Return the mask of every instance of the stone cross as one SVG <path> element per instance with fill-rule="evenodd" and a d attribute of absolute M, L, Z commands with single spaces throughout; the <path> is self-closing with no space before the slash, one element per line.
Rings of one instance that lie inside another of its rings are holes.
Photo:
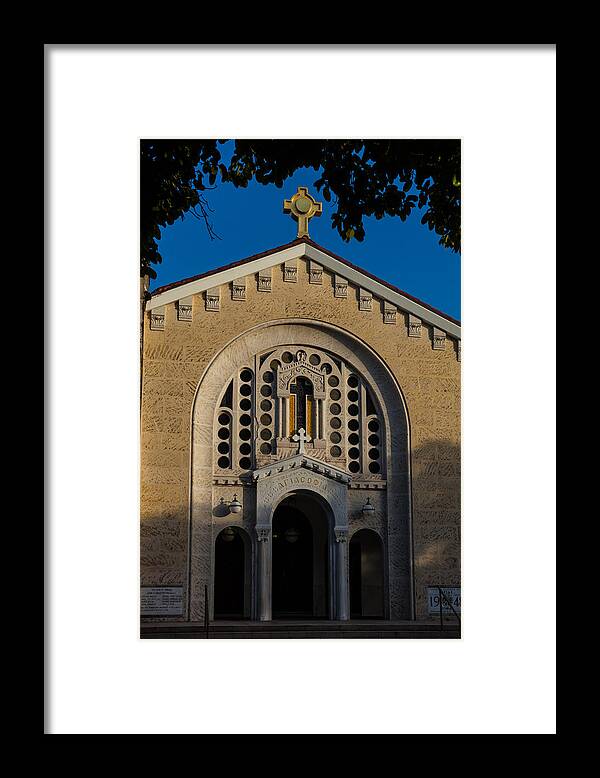
<path fill-rule="evenodd" d="M 306 435 L 304 428 L 299 428 L 298 433 L 292 436 L 292 440 L 299 443 L 299 447 L 298 454 L 302 454 L 305 453 L 304 446 L 305 442 L 308 442 L 312 439 Z"/>
<path fill-rule="evenodd" d="M 308 228 L 309 220 L 314 216 L 320 216 L 322 212 L 322 203 L 315 201 L 313 197 L 309 194 L 307 188 L 299 186 L 297 192 L 288 200 L 284 200 L 284 213 L 291 213 L 298 223 L 298 228 L 297 237 L 309 237 Z"/>

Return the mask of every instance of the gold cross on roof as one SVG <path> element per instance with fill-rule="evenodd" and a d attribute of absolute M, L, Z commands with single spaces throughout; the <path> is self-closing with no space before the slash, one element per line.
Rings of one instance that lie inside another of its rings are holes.
<path fill-rule="evenodd" d="M 310 219 L 314 216 L 320 216 L 322 212 L 322 203 L 315 201 L 313 197 L 309 194 L 307 188 L 299 186 L 297 192 L 288 200 L 284 200 L 284 213 L 291 213 L 298 223 L 298 230 L 297 237 L 309 237 L 308 224 Z"/>

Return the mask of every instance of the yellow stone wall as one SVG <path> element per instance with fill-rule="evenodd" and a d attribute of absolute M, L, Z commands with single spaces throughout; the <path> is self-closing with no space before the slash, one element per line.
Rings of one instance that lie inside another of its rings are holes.
<path fill-rule="evenodd" d="M 229 284 L 221 286 L 220 312 L 205 311 L 204 293 L 193 297 L 193 322 L 177 321 L 176 304 L 166 305 L 164 331 L 149 330 L 149 314 L 145 315 L 144 329 L 141 430 L 141 585 L 184 585 L 186 574 L 190 461 L 190 423 L 193 398 L 199 379 L 211 359 L 233 338 L 256 325 L 288 317 L 321 320 L 349 330 L 378 353 L 394 375 L 404 395 L 410 419 L 415 590 L 418 617 L 425 617 L 425 586 L 430 585 L 460 586 L 460 370 L 456 341 L 447 337 L 445 350 L 432 350 L 432 328 L 423 322 L 421 338 L 408 337 L 407 314 L 398 310 L 396 324 L 383 324 L 383 301 L 373 298 L 373 311 L 358 311 L 358 289 L 349 283 L 347 300 L 334 297 L 333 276 L 324 269 L 322 285 L 309 283 L 307 260 L 298 260 L 298 282 L 291 283 L 283 281 L 283 264 L 272 269 L 272 292 L 257 291 L 257 273 L 246 277 L 246 301 L 232 301 Z"/>

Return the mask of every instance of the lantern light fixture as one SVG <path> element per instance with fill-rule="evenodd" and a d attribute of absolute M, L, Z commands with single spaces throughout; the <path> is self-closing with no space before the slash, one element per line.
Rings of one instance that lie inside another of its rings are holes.
<path fill-rule="evenodd" d="M 239 514 L 242 510 L 242 504 L 238 501 L 237 497 L 237 493 L 235 493 L 232 500 L 229 504 L 229 512 L 235 514 Z"/>
<path fill-rule="evenodd" d="M 370 502 L 370 497 L 367 497 L 367 500 L 362 509 L 362 514 L 366 517 L 372 515 L 375 510 L 375 508 Z"/>

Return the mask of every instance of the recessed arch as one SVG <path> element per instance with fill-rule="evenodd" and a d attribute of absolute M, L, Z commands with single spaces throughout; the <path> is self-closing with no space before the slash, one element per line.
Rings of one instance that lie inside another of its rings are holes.
<path fill-rule="evenodd" d="M 384 551 L 382 539 L 377 531 L 369 528 L 361 528 L 351 535 L 349 547 L 349 566 L 350 612 L 351 618 L 383 618 L 385 614 L 384 591 Z"/>
<path fill-rule="evenodd" d="M 215 619 L 231 619 L 236 620 L 251 617 L 251 599 L 250 595 L 251 577 L 251 554 L 252 545 L 249 535 L 242 527 L 231 525 L 220 530 L 215 538 L 214 549 L 214 575 L 213 592 L 214 600 L 213 613 Z"/>
<path fill-rule="evenodd" d="M 380 493 L 385 507 L 378 519 L 384 547 L 384 581 L 385 612 L 393 618 L 411 618 L 413 613 L 410 477 L 410 427 L 408 410 L 400 387 L 384 360 L 366 343 L 348 331 L 328 323 L 310 319 L 285 319 L 260 324 L 235 337 L 216 354 L 204 371 L 197 385 L 192 408 L 191 430 L 190 489 L 188 583 L 190 620 L 200 620 L 203 614 L 203 588 L 205 581 L 211 577 L 214 558 L 206 557 L 207 539 L 211 530 L 210 519 L 215 502 L 211 450 L 205 443 L 212 439 L 214 414 L 228 376 L 232 375 L 242 366 L 256 366 L 256 356 L 291 343 L 308 344 L 335 354 L 355 367 L 360 374 L 368 378 L 373 403 L 381 412 L 383 454 L 380 460 L 385 472 L 372 476 L 381 480 L 384 491 Z M 255 490 L 242 484 L 239 488 L 244 506 L 244 524 L 251 534 L 256 521 Z M 356 503 L 364 504 L 364 493 L 357 489 L 348 490 L 354 501 L 349 507 L 360 517 L 360 507 L 351 507 Z M 253 546 L 257 539 L 252 535 Z"/>

